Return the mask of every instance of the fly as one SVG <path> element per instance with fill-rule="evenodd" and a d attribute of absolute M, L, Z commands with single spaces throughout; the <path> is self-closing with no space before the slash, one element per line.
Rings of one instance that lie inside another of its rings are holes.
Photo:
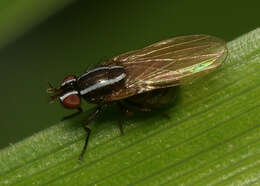
<path fill-rule="evenodd" d="M 89 103 L 96 104 L 97 108 L 90 115 L 83 126 L 87 134 L 84 146 L 79 158 L 82 159 L 87 147 L 88 142 L 91 131 L 87 126 L 100 112 L 102 107 L 106 104 L 112 103 L 117 103 L 120 108 L 123 108 L 122 102 L 126 102 L 133 105 L 143 111 L 148 111 L 152 109 L 164 106 L 170 102 L 174 97 L 170 96 L 174 93 L 176 87 L 190 81 L 201 77 L 213 71 L 222 64 L 227 55 L 227 50 L 225 42 L 221 39 L 210 35 L 190 35 L 184 36 L 176 37 L 158 42 L 141 49 L 128 52 L 117 56 L 107 61 L 95 68 L 86 72 L 80 76 L 70 75 L 64 78 L 59 88 L 50 87 L 47 92 L 52 94 L 51 101 L 58 99 L 65 108 L 78 110 L 78 112 L 64 118 L 66 119 L 76 115 L 82 112 L 81 101 L 83 99 Z M 123 132 L 122 127 L 119 128 Z"/>

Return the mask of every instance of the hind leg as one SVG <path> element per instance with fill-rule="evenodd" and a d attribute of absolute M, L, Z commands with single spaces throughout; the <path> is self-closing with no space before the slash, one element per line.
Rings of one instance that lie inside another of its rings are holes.
<path fill-rule="evenodd" d="M 132 110 L 135 110 L 143 112 L 147 112 L 164 108 L 174 102 L 177 96 L 178 91 L 178 87 L 172 87 L 174 88 L 159 89 L 149 92 L 130 97 L 130 98 L 125 99 L 123 103 L 119 101 L 117 103 L 119 110 L 128 116 L 132 115 Z M 122 136 L 124 134 L 122 122 L 120 119 L 118 123 L 119 124 L 119 128 Z M 161 114 L 165 116 L 166 118 L 170 119 L 170 118 L 165 112 L 161 112 Z"/>

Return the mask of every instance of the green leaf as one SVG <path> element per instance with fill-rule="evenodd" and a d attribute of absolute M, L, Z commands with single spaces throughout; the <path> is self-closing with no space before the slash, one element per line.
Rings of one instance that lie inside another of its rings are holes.
<path fill-rule="evenodd" d="M 87 152 L 83 161 L 79 163 L 77 159 L 84 143 L 85 134 L 80 125 L 80 121 L 87 117 L 88 111 L 74 120 L 59 123 L 48 129 L 38 133 L 33 136 L 0 151 L 0 185 L 31 185 L 35 184 L 68 185 L 85 185 L 89 184 L 108 185 L 123 185 L 127 184 L 154 185 L 168 184 L 173 185 L 211 185 L 215 184 L 226 185 L 250 185 L 260 182 L 260 123 L 259 118 L 260 102 L 260 30 L 259 28 L 228 43 L 229 56 L 223 66 L 217 71 L 202 79 L 181 87 L 178 100 L 175 106 L 166 111 L 172 118 L 167 120 L 160 112 L 156 114 L 139 115 L 131 118 L 124 117 L 125 123 L 125 135 L 121 137 L 117 125 L 117 119 L 108 119 L 110 115 L 119 115 L 114 108 L 105 110 L 103 115 L 91 124 L 92 132 Z"/>

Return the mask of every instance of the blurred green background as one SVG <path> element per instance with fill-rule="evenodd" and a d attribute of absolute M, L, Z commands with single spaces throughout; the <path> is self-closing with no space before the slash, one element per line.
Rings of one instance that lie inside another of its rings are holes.
<path fill-rule="evenodd" d="M 80 74 L 91 64 L 101 62 L 113 56 L 129 50 L 141 48 L 156 41 L 179 35 L 194 34 L 208 34 L 215 35 L 229 41 L 242 34 L 254 29 L 260 25 L 259 13 L 260 1 L 205 1 L 201 0 L 193 1 L 174 1 L 170 0 L 160 1 L 140 1 L 134 0 L 125 2 L 112 0 L 108 1 L 96 1 L 82 0 L 73 2 L 69 0 L 65 1 L 60 0 L 54 3 L 49 0 L 37 5 L 32 3 L 34 1 L 2 1 L 0 9 L 0 47 L 1 91 L 0 96 L 2 101 L 1 108 L 0 148 L 4 147 L 11 143 L 18 141 L 58 122 L 60 118 L 71 112 L 65 110 L 58 104 L 49 105 L 46 90 L 48 81 L 52 82 L 56 87 L 65 76 L 71 73 Z"/>

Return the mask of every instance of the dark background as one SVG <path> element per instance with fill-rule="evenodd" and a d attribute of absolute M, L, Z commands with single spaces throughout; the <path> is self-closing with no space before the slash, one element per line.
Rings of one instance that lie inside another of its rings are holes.
<path fill-rule="evenodd" d="M 176 1 L 172 0 L 158 1 L 153 0 L 145 1 L 134 0 L 128 1 L 97 1 L 81 0 L 72 4 L 31 30 L 14 42 L 0 50 L 1 88 L 1 115 L 0 148 L 20 140 L 34 133 L 57 123 L 61 117 L 69 113 L 57 104 L 49 105 L 46 91 L 48 80 L 57 86 L 65 75 L 72 73 L 78 74 L 82 72 L 92 63 L 97 63 L 120 53 L 139 48 L 160 40 L 179 35 L 196 34 L 209 34 L 218 36 L 228 41 L 256 28 L 260 25 L 259 1 L 229 1 L 225 0 L 211 1 Z"/>

